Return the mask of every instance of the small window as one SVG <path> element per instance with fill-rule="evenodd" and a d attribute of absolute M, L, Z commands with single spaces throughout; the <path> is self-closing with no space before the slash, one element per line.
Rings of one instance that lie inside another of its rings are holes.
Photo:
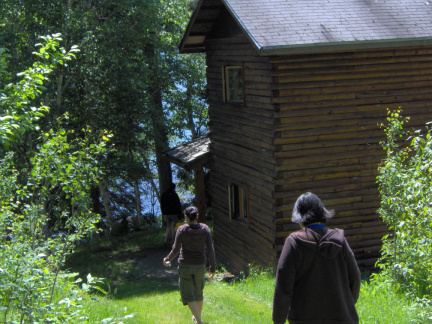
<path fill-rule="evenodd" d="M 228 188 L 229 194 L 229 214 L 231 220 L 243 220 L 249 222 L 250 217 L 249 202 L 249 191 L 247 188 L 231 183 Z"/>
<path fill-rule="evenodd" d="M 244 102 L 243 74 L 243 70 L 241 66 L 224 66 L 224 97 L 225 101 L 230 102 Z"/>

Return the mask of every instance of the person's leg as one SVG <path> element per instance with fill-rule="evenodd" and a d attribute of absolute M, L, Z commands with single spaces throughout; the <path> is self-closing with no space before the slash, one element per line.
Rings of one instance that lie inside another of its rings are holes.
<path fill-rule="evenodd" d="M 203 291 L 205 283 L 205 275 L 206 269 L 205 265 L 201 265 L 196 267 L 195 272 L 193 277 L 194 283 L 194 290 L 195 302 L 197 306 L 199 315 L 201 317 L 203 305 Z"/>
<path fill-rule="evenodd" d="M 199 309 L 198 302 L 188 302 L 188 306 L 191 312 L 195 318 L 195 320 L 198 324 L 202 324 L 203 323 L 201 319 L 201 315 Z"/>
<path fill-rule="evenodd" d="M 166 227 L 164 239 L 164 245 L 167 245 L 167 241 L 169 233 L 169 228 L 168 224 L 169 222 L 166 215 L 161 216 L 163 217 L 163 221 L 166 225 Z"/>
<path fill-rule="evenodd" d="M 200 301 L 196 301 L 197 307 L 198 307 L 198 311 L 201 317 L 203 305 L 203 301 L 202 300 Z"/>
<path fill-rule="evenodd" d="M 173 245 L 175 238 L 175 228 L 176 222 L 169 222 L 168 226 L 170 230 L 171 241 L 171 245 Z"/>

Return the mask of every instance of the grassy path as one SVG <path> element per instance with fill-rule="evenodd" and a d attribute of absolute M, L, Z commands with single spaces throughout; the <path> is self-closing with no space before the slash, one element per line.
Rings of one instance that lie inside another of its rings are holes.
<path fill-rule="evenodd" d="M 162 323 L 172 324 L 179 323 L 192 324 L 191 315 L 187 307 L 183 306 L 180 300 L 177 283 L 176 262 L 169 269 L 162 266 L 162 259 L 169 251 L 160 249 L 162 238 L 161 233 L 155 232 L 156 237 L 149 238 L 139 233 L 107 242 L 101 242 L 97 245 L 83 248 L 71 258 L 69 264 L 70 270 L 78 272 L 83 276 L 87 273 L 109 279 L 109 295 L 105 297 L 98 297 L 96 301 L 88 296 L 85 306 L 91 315 L 90 323 L 100 323 L 102 319 L 115 315 L 135 314 L 127 323 L 141 324 Z M 223 274 L 219 273 L 218 277 L 207 282 L 204 293 L 203 319 L 205 323 L 240 324 L 260 324 L 271 323 L 272 300 L 274 285 L 274 277 L 268 273 L 254 273 L 251 277 L 236 284 L 228 284 L 219 280 Z M 368 285 L 364 282 L 359 300 L 356 306 L 360 317 L 360 322 L 366 324 L 395 324 L 416 323 L 414 314 L 410 309 L 410 305 L 404 297 L 398 294 L 390 287 Z"/>

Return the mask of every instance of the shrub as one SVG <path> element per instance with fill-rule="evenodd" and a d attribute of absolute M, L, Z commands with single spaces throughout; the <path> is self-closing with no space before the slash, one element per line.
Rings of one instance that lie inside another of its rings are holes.
<path fill-rule="evenodd" d="M 51 63 L 36 63 L 22 74 L 22 80 L 15 84 L 8 84 L 0 94 L 0 105 L 2 113 L 0 117 L 0 139 L 5 150 L 0 158 L 0 258 L 2 262 L 0 266 L 0 323 L 88 323 L 87 317 L 83 312 L 80 304 L 83 296 L 93 289 L 99 290 L 100 280 L 88 274 L 86 283 L 74 282 L 75 275 L 62 271 L 66 256 L 73 251 L 75 244 L 91 230 L 99 219 L 96 215 L 90 212 L 90 199 L 89 189 L 101 173 L 97 162 L 105 151 L 106 135 L 102 134 L 98 143 L 90 142 L 87 136 L 71 141 L 67 132 L 59 126 L 46 132 L 40 132 L 35 122 L 49 109 L 45 106 L 35 107 L 30 104 L 41 92 L 43 81 L 54 65 L 74 57 L 72 52 L 58 51 L 59 34 L 45 37 L 38 53 L 39 57 L 52 59 Z M 39 134 L 38 147 L 19 153 L 24 157 L 25 163 L 18 163 L 16 158 L 20 144 L 24 143 L 29 134 Z M 7 55 L 5 50 L 0 50 L 0 67 L 5 67 Z M 54 219 L 56 225 L 51 225 L 56 235 L 48 231 L 48 223 Z M 107 319 L 104 323 L 116 323 L 118 319 Z"/>
<path fill-rule="evenodd" d="M 385 129 L 387 140 L 382 144 L 387 153 L 386 159 L 379 167 L 378 181 L 381 199 L 379 213 L 392 232 L 383 238 L 382 257 L 378 264 L 383 270 L 383 276 L 387 276 L 414 297 L 421 299 L 428 296 L 432 293 L 432 153 L 432 143 L 431 128 L 427 125 L 424 131 L 409 131 L 404 129 L 404 124 L 409 120 L 400 116 L 400 111 L 393 111 L 388 118 L 388 124 Z"/>

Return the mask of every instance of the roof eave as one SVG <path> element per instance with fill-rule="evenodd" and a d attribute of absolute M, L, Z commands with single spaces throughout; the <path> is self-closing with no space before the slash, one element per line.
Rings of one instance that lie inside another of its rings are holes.
<path fill-rule="evenodd" d="M 318 53 L 355 50 L 362 50 L 384 48 L 400 47 L 419 46 L 432 45 L 432 38 L 429 37 L 425 38 L 398 39 L 382 40 L 360 41 L 324 43 L 317 43 L 294 45 L 272 46 L 259 48 L 260 55 L 267 56 L 274 55 L 295 54 Z"/>
<path fill-rule="evenodd" d="M 192 15 L 182 39 L 178 47 L 180 53 L 194 53 L 194 51 L 189 49 L 190 50 L 185 49 L 186 42 L 188 37 L 189 37 L 192 27 L 196 20 L 203 2 L 204 2 L 204 0 L 200 0 L 197 4 Z"/>
<path fill-rule="evenodd" d="M 235 19 L 235 20 L 243 31 L 247 36 L 250 40 L 252 44 L 253 44 L 260 55 L 262 55 L 261 52 L 262 49 L 258 42 L 253 36 L 243 23 L 240 18 L 236 13 L 227 0 L 222 0 L 222 2 L 230 13 Z"/>

